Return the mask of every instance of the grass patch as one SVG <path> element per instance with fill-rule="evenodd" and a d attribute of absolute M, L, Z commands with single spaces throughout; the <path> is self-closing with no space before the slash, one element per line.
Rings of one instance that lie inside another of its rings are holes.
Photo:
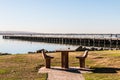
<path fill-rule="evenodd" d="M 85 78 L 85 80 L 119 80 L 120 78 L 120 51 L 118 50 L 113 50 L 109 51 L 92 51 L 90 52 L 88 57 L 87 60 L 89 61 L 93 61 L 93 63 L 87 62 L 85 63 L 90 66 L 91 69 L 93 69 L 92 73 L 89 73 L 83 74 Z"/>
<path fill-rule="evenodd" d="M 119 80 L 120 78 L 120 76 L 117 74 L 109 74 L 103 73 L 105 74 L 93 73 L 85 73 L 87 74 L 83 74 L 85 78 L 85 80 Z"/>
<path fill-rule="evenodd" d="M 10 73 L 9 72 L 9 70 L 5 69 L 0 69 L 0 73 L 1 75 L 6 74 Z"/>
<path fill-rule="evenodd" d="M 0 63 L 1 67 L 0 65 L 0 80 L 46 80 L 46 74 L 38 74 L 38 68 L 39 68 L 43 65 L 43 61 L 41 57 L 42 57 L 41 54 L 22 54 L 20 55 L 16 55 L 0 56 L 1 63 L 0 61 Z"/>
<path fill-rule="evenodd" d="M 44 61 L 41 54 L 21 54 L 17 55 L 8 55 L 0 56 L 0 80 L 46 80 L 47 74 L 38 74 L 38 69 L 43 66 L 44 66 Z M 90 51 L 86 60 L 86 65 L 87 67 L 92 69 L 93 70 L 92 73 L 84 73 L 85 80 L 119 80 L 120 78 L 120 51 L 118 50 L 115 51 L 113 50 L 109 51 Z M 69 55 L 69 65 L 70 67 L 75 66 L 79 67 L 79 60 L 75 58 L 76 56 L 81 55 L 85 52 L 70 52 Z M 47 54 L 54 57 L 54 59 L 52 59 L 51 65 L 54 66 L 61 66 L 61 53 L 57 52 L 59 53 L 53 53 Z"/>

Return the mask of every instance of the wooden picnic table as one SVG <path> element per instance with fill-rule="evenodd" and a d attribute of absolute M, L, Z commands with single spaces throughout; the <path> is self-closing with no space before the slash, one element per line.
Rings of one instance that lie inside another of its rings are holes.
<path fill-rule="evenodd" d="M 69 56 L 68 58 L 69 52 L 74 52 L 76 50 L 65 49 L 67 50 L 56 50 L 56 52 L 61 52 L 61 67 L 64 68 L 69 68 Z"/>

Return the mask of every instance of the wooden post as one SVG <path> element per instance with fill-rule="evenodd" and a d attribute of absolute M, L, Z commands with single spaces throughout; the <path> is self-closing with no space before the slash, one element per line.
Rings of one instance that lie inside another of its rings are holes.
<path fill-rule="evenodd" d="M 106 41 L 104 37 L 104 48 L 106 47 L 105 43 L 106 45 L 105 41 Z"/>
<path fill-rule="evenodd" d="M 88 46 L 90 46 L 90 40 L 88 38 Z"/>
<path fill-rule="evenodd" d="M 84 41 L 84 47 L 85 45 L 85 39 L 83 39 Z"/>
<path fill-rule="evenodd" d="M 67 51 L 63 51 L 61 54 L 61 67 L 64 68 L 68 68 L 69 66 L 69 65 L 68 62 L 69 64 L 68 57 L 68 52 Z"/>
<path fill-rule="evenodd" d="M 74 44 L 73 38 L 72 40 L 72 44 Z"/>
<path fill-rule="evenodd" d="M 93 39 L 93 49 L 95 46 L 95 36 Z"/>
<path fill-rule="evenodd" d="M 116 33 L 116 40 L 117 38 L 116 43 L 116 51 L 118 48 L 118 38 Z"/>
<path fill-rule="evenodd" d="M 62 39 L 62 45 L 63 43 L 63 37 Z"/>
<path fill-rule="evenodd" d="M 77 38 L 76 40 L 76 46 L 77 44 Z"/>
<path fill-rule="evenodd" d="M 100 38 L 98 41 L 98 47 L 100 47 Z"/>
<path fill-rule="evenodd" d="M 109 42 L 110 40 L 110 49 L 112 49 L 112 33 L 110 36 Z"/>
<path fill-rule="evenodd" d="M 80 60 L 79 58 L 80 66 L 81 68 L 85 68 L 85 58 L 81 58 Z"/>
<path fill-rule="evenodd" d="M 80 44 L 79 42 L 80 46 L 81 44 L 81 39 L 79 39 Z"/>
<path fill-rule="evenodd" d="M 50 68 L 51 62 L 51 60 L 50 59 L 46 59 L 46 64 L 45 62 L 46 68 Z"/>

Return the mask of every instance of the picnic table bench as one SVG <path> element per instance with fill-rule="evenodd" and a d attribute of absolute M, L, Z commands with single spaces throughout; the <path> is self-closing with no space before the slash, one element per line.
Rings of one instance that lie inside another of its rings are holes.
<path fill-rule="evenodd" d="M 85 59 L 87 58 L 88 54 L 88 50 L 86 50 L 82 56 L 76 56 L 77 59 L 79 59 L 79 63 L 81 68 L 85 68 Z"/>
<path fill-rule="evenodd" d="M 48 56 L 44 50 L 42 51 L 42 55 L 45 61 L 45 66 L 46 68 L 50 68 L 51 66 L 51 59 L 55 58 L 54 57 Z"/>

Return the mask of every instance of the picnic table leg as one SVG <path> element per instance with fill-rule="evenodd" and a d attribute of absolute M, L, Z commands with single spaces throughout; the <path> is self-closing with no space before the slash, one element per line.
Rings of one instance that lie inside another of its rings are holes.
<path fill-rule="evenodd" d="M 69 68 L 69 64 L 67 63 L 69 63 L 68 56 L 68 52 L 64 51 L 66 52 L 62 52 L 61 55 L 62 59 L 61 57 L 61 65 L 62 63 L 61 67 L 64 68 Z"/>
<path fill-rule="evenodd" d="M 81 68 L 85 68 L 85 59 L 83 58 L 78 60 L 80 60 L 79 63 L 80 61 L 80 66 Z"/>
<path fill-rule="evenodd" d="M 45 63 L 46 68 L 50 68 L 51 60 L 50 59 L 46 59 L 46 65 Z"/>

